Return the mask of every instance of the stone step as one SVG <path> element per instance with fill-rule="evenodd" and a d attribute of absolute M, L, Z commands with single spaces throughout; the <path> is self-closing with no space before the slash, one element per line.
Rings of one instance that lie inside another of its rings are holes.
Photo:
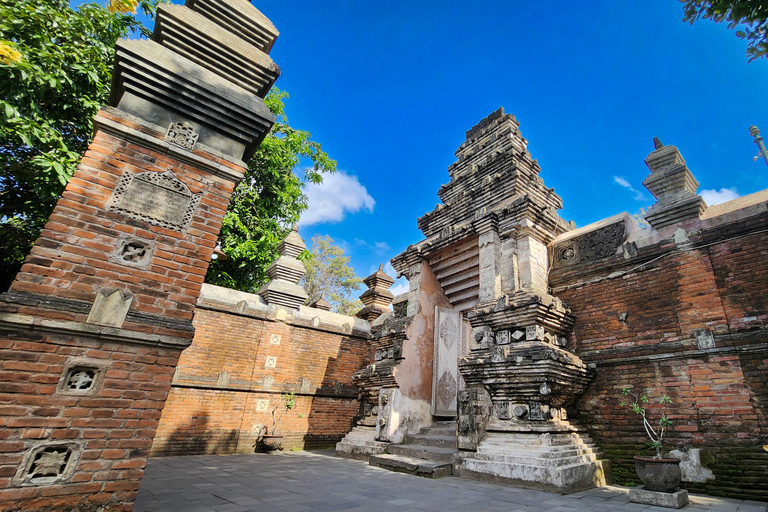
<path fill-rule="evenodd" d="M 544 445 L 528 444 L 497 440 L 486 440 L 480 446 L 485 447 L 490 451 L 496 451 L 535 450 L 541 453 L 550 453 L 555 454 L 572 450 L 593 451 L 599 449 L 595 443 L 581 443 L 554 445 Z"/>
<path fill-rule="evenodd" d="M 452 462 L 438 462 L 425 460 L 406 456 L 389 454 L 372 455 L 369 460 L 369 465 L 384 468 L 393 471 L 411 474 L 428 478 L 440 478 L 452 475 Z"/>
<path fill-rule="evenodd" d="M 471 458 L 478 461 L 491 461 L 494 463 L 503 463 L 511 465 L 515 465 L 535 467 L 563 467 L 595 462 L 599 459 L 596 454 L 587 454 L 575 456 L 556 458 L 544 458 L 538 457 L 534 454 L 526 456 L 525 455 L 511 456 L 506 454 L 490 453 L 474 453 Z"/>
<path fill-rule="evenodd" d="M 389 445 L 387 452 L 394 455 L 400 455 L 414 458 L 440 462 L 452 462 L 454 454 L 459 451 L 455 448 L 441 448 L 432 446 L 414 445 Z"/>
<path fill-rule="evenodd" d="M 457 443 L 455 435 L 445 435 L 423 434 L 407 435 L 403 444 L 410 445 L 414 445 L 431 446 L 441 448 L 457 448 Z"/>
<path fill-rule="evenodd" d="M 419 430 L 419 434 L 429 435 L 444 436 L 449 436 L 456 437 L 456 431 L 455 427 L 425 427 Z"/>
<path fill-rule="evenodd" d="M 540 439 L 535 435 L 531 435 L 512 433 L 494 433 L 487 434 L 486 442 L 497 443 L 497 442 L 511 445 L 514 444 L 528 446 L 540 446 L 553 447 L 575 445 L 594 445 L 594 442 L 586 436 L 569 435 L 559 436 L 553 436 L 545 440 Z"/>

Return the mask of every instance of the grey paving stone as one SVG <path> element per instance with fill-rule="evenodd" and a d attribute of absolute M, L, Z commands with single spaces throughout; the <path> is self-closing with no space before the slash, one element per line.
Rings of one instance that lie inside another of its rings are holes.
<path fill-rule="evenodd" d="M 450 477 L 434 481 L 372 467 L 362 462 L 336 458 L 331 452 L 296 452 L 291 454 L 176 457 L 150 460 L 136 501 L 135 512 L 333 512 L 401 512 L 406 511 L 433 512 L 457 511 L 470 512 L 669 512 L 658 507 L 629 503 L 627 488 L 612 486 L 584 491 L 567 496 Z M 765 503 L 691 495 L 690 512 L 767 512 Z"/>

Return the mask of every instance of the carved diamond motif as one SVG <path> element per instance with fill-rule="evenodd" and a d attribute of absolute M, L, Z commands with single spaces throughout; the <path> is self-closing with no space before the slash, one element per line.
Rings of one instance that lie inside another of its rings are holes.
<path fill-rule="evenodd" d="M 438 388 L 437 395 L 439 402 L 449 408 L 456 396 L 457 388 L 457 383 L 453 376 L 449 373 L 444 373 L 438 382 Z"/>
<path fill-rule="evenodd" d="M 451 316 L 445 315 L 447 316 L 441 317 L 439 332 L 439 338 L 446 348 L 450 349 L 457 343 L 460 335 L 460 331 L 455 319 Z"/>

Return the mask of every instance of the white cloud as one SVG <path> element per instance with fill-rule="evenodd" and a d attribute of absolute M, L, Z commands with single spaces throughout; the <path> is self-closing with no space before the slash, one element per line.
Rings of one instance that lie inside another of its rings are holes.
<path fill-rule="evenodd" d="M 362 210 L 372 212 L 376 201 L 368 193 L 366 189 L 358 180 L 357 176 L 347 174 L 342 171 L 324 176 L 322 184 L 309 183 L 306 188 L 306 193 L 308 197 L 309 208 L 304 212 L 299 222 L 300 227 L 329 222 L 333 223 L 343 220 L 347 213 L 356 213 Z"/>
<path fill-rule="evenodd" d="M 726 202 L 740 197 L 735 187 L 733 188 L 721 188 L 720 190 L 708 189 L 702 190 L 700 194 L 707 204 L 709 206 L 710 206 Z"/>
<path fill-rule="evenodd" d="M 613 181 L 622 187 L 627 189 L 635 194 L 634 199 L 638 201 L 645 201 L 646 199 L 645 195 L 641 192 L 635 189 L 627 180 L 622 177 L 617 176 L 613 176 Z"/>
<path fill-rule="evenodd" d="M 391 247 L 385 242 L 375 242 L 372 244 L 364 240 L 355 237 L 354 242 L 357 246 L 373 251 L 378 255 L 381 256 L 390 251 Z M 372 272 L 379 268 L 377 265 Z"/>
<path fill-rule="evenodd" d="M 409 291 L 409 286 L 408 281 L 404 278 L 399 278 L 395 283 L 389 290 L 396 296 Z"/>

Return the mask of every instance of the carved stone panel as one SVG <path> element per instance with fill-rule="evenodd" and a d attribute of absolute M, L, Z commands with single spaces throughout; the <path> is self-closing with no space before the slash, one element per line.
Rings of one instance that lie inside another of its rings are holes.
<path fill-rule="evenodd" d="M 432 414 L 436 416 L 456 416 L 456 402 L 459 379 L 457 359 L 461 345 L 463 328 L 461 317 L 461 312 L 446 308 L 436 307 L 435 322 L 435 331 L 433 367 Z"/>
<path fill-rule="evenodd" d="M 188 187 L 170 171 L 163 173 L 149 171 L 140 174 L 124 173 L 106 207 L 107 211 L 118 213 L 132 218 L 170 229 L 182 231 L 187 228 L 200 201 L 201 194 L 192 194 Z"/>
<path fill-rule="evenodd" d="M 596 260 L 615 254 L 619 247 L 623 244 L 627 237 L 627 231 L 623 218 L 619 221 L 586 233 L 559 243 L 553 247 L 553 269 L 571 266 L 579 263 Z"/>

